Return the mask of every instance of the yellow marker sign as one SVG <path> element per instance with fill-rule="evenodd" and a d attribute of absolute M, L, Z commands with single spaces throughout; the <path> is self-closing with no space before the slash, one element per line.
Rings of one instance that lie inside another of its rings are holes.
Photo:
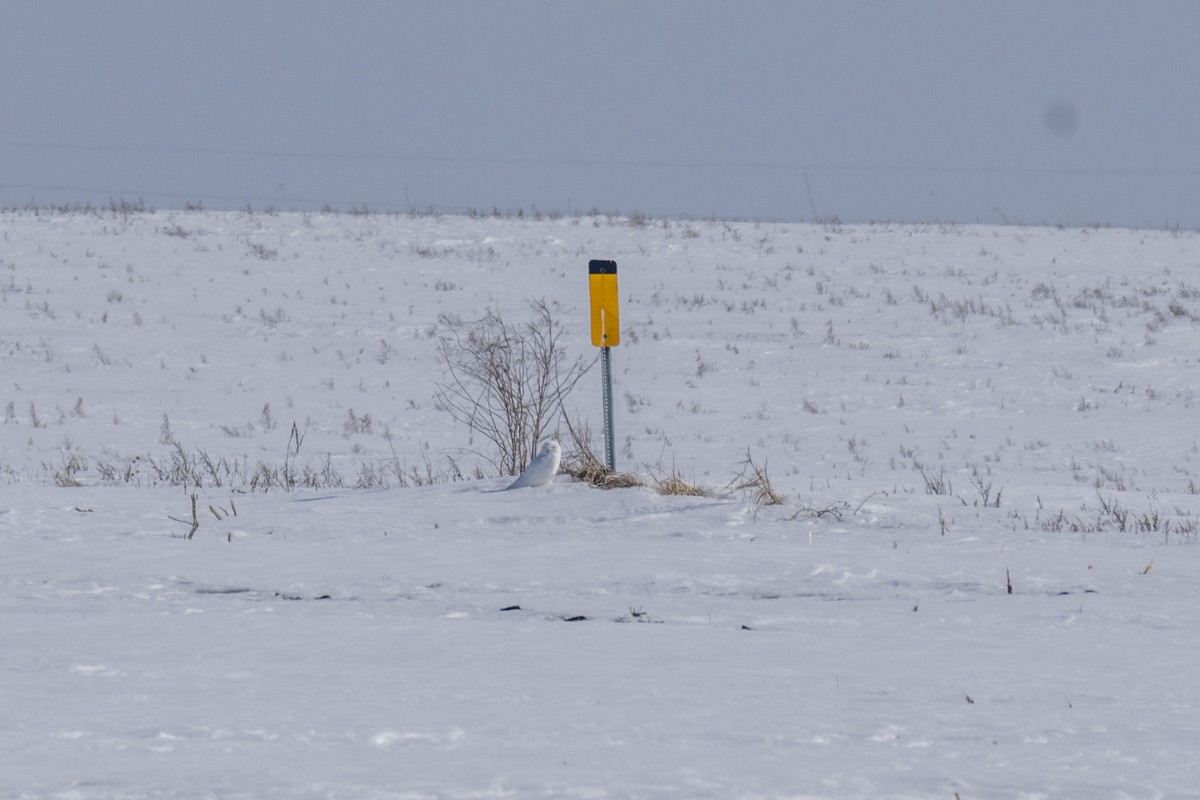
<path fill-rule="evenodd" d="M 620 340 L 618 301 L 617 262 L 609 260 L 590 260 L 589 265 L 589 287 L 590 291 L 592 343 L 599 347 L 610 347 L 618 345 Z"/>

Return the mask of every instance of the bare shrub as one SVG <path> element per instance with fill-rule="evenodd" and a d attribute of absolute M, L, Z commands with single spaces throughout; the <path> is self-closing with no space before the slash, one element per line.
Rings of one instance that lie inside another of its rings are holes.
<path fill-rule="evenodd" d="M 343 424 L 343 429 L 346 436 L 357 434 L 371 434 L 373 430 L 373 421 L 370 414 L 357 415 L 351 407 L 348 411 L 347 417 Z"/>
<path fill-rule="evenodd" d="M 251 254 L 262 260 L 274 260 L 278 258 L 278 250 L 269 248 L 260 243 L 252 243 L 248 242 L 247 245 Z"/>
<path fill-rule="evenodd" d="M 53 479 L 56 486 L 61 487 L 79 487 L 85 484 L 77 477 L 78 473 L 88 471 L 88 462 L 80 456 L 72 453 L 69 457 L 64 456 L 62 465 L 53 471 Z"/>
<path fill-rule="evenodd" d="M 973 466 L 972 470 L 971 481 L 979 496 L 977 504 L 981 502 L 984 507 L 999 507 L 1003 489 L 997 490 L 992 495 L 994 480 L 989 468 L 986 475 L 979 472 L 978 468 Z"/>
<path fill-rule="evenodd" d="M 926 494 L 944 496 L 952 494 L 952 484 L 945 474 L 944 468 L 939 467 L 938 471 L 936 474 L 931 471 L 927 472 L 924 467 L 918 466 L 918 469 L 925 483 Z"/>
<path fill-rule="evenodd" d="M 551 430 L 562 411 L 562 403 L 591 365 L 580 356 L 571 361 L 560 341 L 563 330 L 544 299 L 530 302 L 535 319 L 525 324 L 512 324 L 491 308 L 482 319 L 469 323 L 443 316 L 440 321 L 444 331 L 438 340 L 438 351 L 444 367 L 444 381 L 437 383 L 437 399 L 453 418 L 486 440 L 491 450 L 483 455 L 502 474 L 517 474 L 524 470 L 544 435 Z"/>

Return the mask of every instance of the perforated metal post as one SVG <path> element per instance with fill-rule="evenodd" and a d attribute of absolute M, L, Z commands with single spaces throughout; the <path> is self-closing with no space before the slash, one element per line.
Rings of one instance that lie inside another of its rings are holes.
<path fill-rule="evenodd" d="M 603 398 L 603 408 L 605 439 L 606 466 L 610 472 L 616 472 L 615 459 L 615 440 L 613 422 L 612 382 L 611 367 L 611 347 L 602 347 Z"/>

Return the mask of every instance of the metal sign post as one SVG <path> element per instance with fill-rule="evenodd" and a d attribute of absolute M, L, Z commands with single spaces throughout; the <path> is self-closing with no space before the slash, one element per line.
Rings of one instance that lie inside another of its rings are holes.
<path fill-rule="evenodd" d="M 603 409 L 605 440 L 605 450 L 606 466 L 610 472 L 616 472 L 615 461 L 612 392 L 611 359 L 611 347 L 603 347 L 601 351 L 603 388 Z"/>
<path fill-rule="evenodd" d="M 617 263 L 610 260 L 590 260 L 589 265 L 589 288 L 591 304 L 591 328 L 593 345 L 602 348 L 603 405 L 606 465 L 610 472 L 616 472 L 613 419 L 611 356 L 611 348 L 620 343 L 617 277 Z"/>

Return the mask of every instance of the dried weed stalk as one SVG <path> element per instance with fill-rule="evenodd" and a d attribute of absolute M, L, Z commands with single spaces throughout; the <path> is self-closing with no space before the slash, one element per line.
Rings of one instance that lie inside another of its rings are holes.
<path fill-rule="evenodd" d="M 761 465 L 754 461 L 751 451 L 747 448 L 745 461 L 741 462 L 742 468 L 738 475 L 731 481 L 730 488 L 734 491 L 744 492 L 751 506 L 757 508 L 775 505 L 782 505 L 786 498 L 774 489 L 768 473 L 766 461 Z"/>

